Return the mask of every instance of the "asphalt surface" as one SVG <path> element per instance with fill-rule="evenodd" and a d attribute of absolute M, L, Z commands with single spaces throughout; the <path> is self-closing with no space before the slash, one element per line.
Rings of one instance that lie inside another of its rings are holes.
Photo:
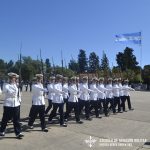
<path fill-rule="evenodd" d="M 145 150 L 150 149 L 150 92 L 145 92 L 137 91 L 135 92 L 131 92 L 131 99 L 132 105 L 135 110 L 117 114 L 118 115 L 113 115 L 113 114 L 108 117 L 102 115 L 102 119 L 97 118 L 96 119 L 94 115 L 92 121 L 88 121 L 83 119 L 84 123 L 82 124 L 76 124 L 75 120 L 68 121 L 68 127 L 60 127 L 59 124 L 47 124 L 48 130 L 50 131 L 46 133 L 41 131 L 39 118 L 36 119 L 34 129 L 28 129 L 27 122 L 28 124 L 28 116 L 31 105 L 31 92 L 23 92 L 22 97 L 21 111 L 21 115 L 22 131 L 25 136 L 20 140 L 15 137 L 14 131 L 12 122 L 8 124 L 5 137 L 0 137 L 0 150 L 61 150 L 101 150 Z M 3 101 L 4 97 L 3 94 L 0 98 L 0 119 L 2 118 L 3 108 Z M 47 121 L 48 116 L 45 120 Z M 46 104 L 47 106 L 47 99 Z"/>

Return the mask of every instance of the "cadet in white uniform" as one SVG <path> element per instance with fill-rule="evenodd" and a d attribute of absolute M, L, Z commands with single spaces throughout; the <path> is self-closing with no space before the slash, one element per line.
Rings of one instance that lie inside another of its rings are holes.
<path fill-rule="evenodd" d="M 106 89 L 108 89 L 106 92 L 106 106 L 105 106 L 107 111 L 107 115 L 109 112 L 108 108 L 109 106 L 107 105 L 111 104 L 110 108 L 113 110 L 113 114 L 116 114 L 116 111 L 114 105 L 114 101 L 113 94 L 112 89 L 113 91 L 112 82 L 112 78 L 108 78 L 108 83 L 106 85 Z"/>
<path fill-rule="evenodd" d="M 115 109 L 117 105 L 118 107 L 118 112 L 121 113 L 122 113 L 121 108 L 120 95 L 120 89 L 118 83 L 118 79 L 116 78 L 115 80 L 114 78 L 113 89 L 114 103 L 114 105 Z"/>
<path fill-rule="evenodd" d="M 68 100 L 69 96 L 68 89 L 68 78 L 67 77 L 63 77 L 63 89 L 64 93 L 63 94 L 64 104 L 66 104 L 66 110 L 65 108 L 66 112 L 68 108 Z"/>
<path fill-rule="evenodd" d="M 76 82 L 77 90 L 80 91 L 80 78 L 78 77 L 76 77 Z M 78 102 L 80 102 L 80 95 L 81 93 L 79 91 L 78 96 Z"/>
<path fill-rule="evenodd" d="M 77 90 L 76 81 L 76 77 L 72 77 L 71 80 L 71 84 L 69 86 L 69 90 L 70 96 L 68 100 L 68 108 L 65 114 L 65 119 L 68 119 L 70 112 L 71 114 L 72 109 L 74 109 L 75 113 L 76 122 L 80 124 L 84 122 L 80 121 L 79 110 L 78 94 L 78 93 L 81 91 Z"/>
<path fill-rule="evenodd" d="M 128 91 L 136 91 L 134 89 L 128 86 L 129 81 L 127 80 L 124 81 L 123 90 L 125 101 L 127 100 L 128 106 L 129 111 L 130 110 L 134 110 L 134 108 L 132 108 L 130 98 L 130 92 Z"/>
<path fill-rule="evenodd" d="M 83 78 L 83 82 L 84 83 L 80 84 L 80 93 L 81 91 L 80 97 L 79 110 L 80 114 L 82 110 L 85 105 L 85 114 L 86 120 L 92 120 L 90 117 L 90 103 L 89 96 L 89 92 L 93 91 L 89 89 L 88 86 L 88 77 L 86 76 L 84 77 Z"/>
<path fill-rule="evenodd" d="M 98 95 L 99 93 L 103 94 L 103 92 L 101 92 L 96 86 L 96 82 L 99 80 L 95 77 L 91 79 L 93 80 L 91 82 L 93 83 L 90 84 L 90 88 L 92 91 L 90 94 L 90 98 L 91 108 L 92 106 L 95 110 L 96 119 L 97 118 L 101 118 L 103 117 L 99 116 L 98 105 Z"/>
<path fill-rule="evenodd" d="M 108 91 L 112 91 L 109 89 L 105 88 L 104 83 L 104 79 L 105 78 L 101 77 L 99 79 L 98 89 L 103 93 L 98 93 L 98 105 L 101 111 L 102 107 L 102 103 L 103 104 L 104 112 L 105 116 L 108 116 L 107 108 L 106 103 L 106 92 Z"/>
<path fill-rule="evenodd" d="M 62 89 L 62 80 L 63 76 L 59 75 L 56 75 L 56 80 L 54 85 L 54 89 L 55 95 L 53 101 L 52 100 L 53 109 L 50 114 L 49 119 L 48 118 L 49 123 L 52 123 L 53 116 L 54 118 L 56 115 L 57 110 L 59 107 L 60 119 L 60 126 L 65 127 L 67 127 L 67 124 L 64 123 L 64 113 L 63 115 L 64 111 L 64 106 L 63 93 L 64 93 Z"/>
<path fill-rule="evenodd" d="M 52 100 L 53 100 L 55 95 L 54 88 L 55 81 L 55 77 L 50 77 L 50 80 L 48 86 L 47 84 L 48 94 L 48 106 L 45 111 L 45 114 L 48 114 L 49 111 L 52 107 Z"/>
<path fill-rule="evenodd" d="M 124 93 L 122 87 L 123 89 L 122 83 L 122 79 L 120 78 L 118 78 L 118 85 L 120 89 L 119 92 L 119 94 L 121 102 L 121 108 L 124 112 L 128 112 L 127 111 L 125 108 L 125 100 Z"/>
<path fill-rule="evenodd" d="M 32 106 L 31 110 L 32 109 L 29 120 L 28 124 L 30 129 L 33 129 L 33 124 L 38 114 L 39 114 L 40 119 L 41 123 L 41 127 L 42 131 L 47 132 L 48 132 L 48 129 L 46 128 L 45 119 L 45 115 L 44 117 L 45 111 L 45 107 L 44 92 L 48 92 L 46 88 L 45 90 L 43 87 L 42 81 L 43 83 L 43 75 L 41 74 L 36 74 L 37 79 L 37 83 L 35 83 L 32 87 Z"/>
<path fill-rule="evenodd" d="M 12 118 L 13 120 L 14 130 L 17 138 L 22 138 L 23 136 L 23 134 L 21 132 L 20 119 L 20 109 L 21 97 L 20 92 L 17 86 L 16 80 L 19 76 L 15 73 L 11 73 L 13 72 L 9 73 L 8 72 L 9 79 L 10 77 L 10 82 L 4 86 L 3 92 L 5 93 L 4 108 L 4 109 L 1 125 L 0 132 L 0 136 L 4 136 L 5 134 L 5 130 L 9 119 Z"/>

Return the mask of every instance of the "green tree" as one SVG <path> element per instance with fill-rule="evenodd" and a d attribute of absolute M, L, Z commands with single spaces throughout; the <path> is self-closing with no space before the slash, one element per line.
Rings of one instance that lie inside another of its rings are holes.
<path fill-rule="evenodd" d="M 100 69 L 103 70 L 110 70 L 109 64 L 109 60 L 108 59 L 105 52 L 103 50 L 103 53 L 101 61 Z"/>
<path fill-rule="evenodd" d="M 110 68 L 109 65 L 109 61 L 107 57 L 105 52 L 103 50 L 103 53 L 101 61 L 100 68 L 101 72 L 103 72 L 103 74 L 105 77 L 109 77 L 111 74 Z"/>
<path fill-rule="evenodd" d="M 136 68 L 138 64 L 138 61 L 137 63 L 136 58 L 134 54 L 133 53 L 134 50 L 130 48 L 126 47 L 123 53 L 121 52 L 120 52 L 116 55 L 116 59 L 118 66 L 122 69 L 120 70 L 124 71 L 128 69 L 134 69 L 132 70 L 136 69 Z"/>
<path fill-rule="evenodd" d="M 24 81 L 29 80 L 31 80 L 34 76 L 35 74 L 40 73 L 40 67 L 39 67 L 41 64 L 39 60 L 31 60 L 33 59 L 29 56 L 27 57 L 22 57 L 21 73 L 22 80 L 26 80 Z M 15 67 L 18 71 L 19 69 L 19 61 L 17 61 L 15 65 Z"/>
<path fill-rule="evenodd" d="M 3 59 L 0 59 L 0 76 L 2 79 L 5 75 L 7 71 L 6 70 L 6 65 L 7 65 Z"/>
<path fill-rule="evenodd" d="M 76 74 L 70 69 L 66 69 L 64 68 L 62 73 L 62 67 L 58 66 L 56 66 L 55 69 L 55 73 L 58 74 L 63 74 L 63 76 L 70 77 L 74 76 Z"/>
<path fill-rule="evenodd" d="M 7 73 L 10 72 L 14 72 L 15 68 L 14 67 L 14 63 L 11 59 L 7 64 L 6 66 L 7 72 Z"/>
<path fill-rule="evenodd" d="M 143 69 L 142 77 L 144 81 L 144 83 L 148 84 L 149 86 L 150 84 L 150 65 L 145 65 Z"/>
<path fill-rule="evenodd" d="M 46 74 L 49 74 L 50 75 L 52 70 L 50 60 L 47 58 L 45 61 L 46 70 Z"/>
<path fill-rule="evenodd" d="M 86 56 L 85 50 L 80 49 L 78 57 L 79 71 L 81 73 L 83 73 L 87 71 L 88 69 L 87 57 Z"/>
<path fill-rule="evenodd" d="M 96 73 L 99 68 L 99 57 L 95 54 L 97 53 L 94 52 L 90 53 L 89 58 L 89 72 L 94 73 Z"/>
<path fill-rule="evenodd" d="M 70 61 L 68 66 L 70 67 L 68 68 L 75 72 L 78 73 L 79 71 L 79 66 L 78 62 L 77 62 L 73 59 L 71 60 Z"/>

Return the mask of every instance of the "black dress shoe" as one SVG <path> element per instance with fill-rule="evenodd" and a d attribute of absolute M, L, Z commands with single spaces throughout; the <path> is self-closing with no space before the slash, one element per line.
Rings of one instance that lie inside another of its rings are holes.
<path fill-rule="evenodd" d="M 97 116 L 95 117 L 101 119 L 102 117 L 101 116 Z"/>
<path fill-rule="evenodd" d="M 91 121 L 93 119 L 89 117 L 90 118 L 87 118 L 85 119 Z"/>
<path fill-rule="evenodd" d="M 0 136 L 5 136 L 5 132 L 0 132 Z"/>
<path fill-rule="evenodd" d="M 134 110 L 134 108 L 130 108 L 129 110 Z"/>
<path fill-rule="evenodd" d="M 118 111 L 118 113 L 124 113 L 122 111 Z"/>
<path fill-rule="evenodd" d="M 83 124 L 83 121 L 76 121 L 76 123 L 81 124 Z"/>
<path fill-rule="evenodd" d="M 45 128 L 41 130 L 44 132 L 48 132 L 48 130 L 49 129 Z"/>
<path fill-rule="evenodd" d="M 28 126 L 29 129 L 33 129 L 35 127 L 31 126 Z"/>
<path fill-rule="evenodd" d="M 25 136 L 21 133 L 20 132 L 17 136 L 16 134 L 16 138 L 21 139 L 23 139 L 21 138 Z"/>
<path fill-rule="evenodd" d="M 62 127 L 67 127 L 67 124 L 64 123 L 64 124 L 59 125 Z"/>

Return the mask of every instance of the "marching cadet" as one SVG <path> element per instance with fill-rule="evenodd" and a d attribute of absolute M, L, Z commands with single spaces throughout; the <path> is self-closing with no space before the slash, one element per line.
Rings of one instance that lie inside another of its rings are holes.
<path fill-rule="evenodd" d="M 30 116 L 29 120 L 28 125 L 30 129 L 33 129 L 33 124 L 38 114 L 39 114 L 39 116 L 40 118 L 42 131 L 47 132 L 48 132 L 48 129 L 46 128 L 45 119 L 44 112 L 45 114 L 45 107 L 44 92 L 48 92 L 46 88 L 45 90 L 43 87 L 42 81 L 43 83 L 43 75 L 41 74 L 36 74 L 37 82 L 38 83 L 35 83 L 32 87 L 32 91 L 33 95 L 32 96 L 32 108 L 31 106 L 32 111 L 29 112 L 31 113 Z"/>
<path fill-rule="evenodd" d="M 2 91 L 0 86 L 0 95 L 2 95 Z"/>
<path fill-rule="evenodd" d="M 63 88 L 62 88 L 64 92 L 63 94 L 64 104 L 66 104 L 66 112 L 68 108 L 68 100 L 69 96 L 68 89 L 68 78 L 67 77 L 63 77 Z"/>
<path fill-rule="evenodd" d="M 4 106 L 4 110 L 1 124 L 0 132 L 0 136 L 5 136 L 5 130 L 9 119 L 12 118 L 13 120 L 14 130 L 17 138 L 21 139 L 24 135 L 21 132 L 20 119 L 20 109 L 21 97 L 19 89 L 18 89 L 16 81 L 19 76 L 15 73 L 11 72 L 9 73 L 8 74 L 10 82 L 9 83 L 5 85 L 3 90 L 5 94 Z"/>
<path fill-rule="evenodd" d="M 111 89 L 109 89 L 105 88 L 104 83 L 104 79 L 105 78 L 101 77 L 99 79 L 98 89 L 103 93 L 98 93 L 98 105 L 101 111 L 102 107 L 102 103 L 103 104 L 104 112 L 105 116 L 108 116 L 106 105 L 106 93 L 107 91 L 111 91 Z"/>
<path fill-rule="evenodd" d="M 54 76 L 50 77 L 49 82 L 49 84 L 47 85 L 48 93 L 48 106 L 45 111 L 45 114 L 48 114 L 49 110 L 52 108 L 52 100 L 53 100 L 55 95 L 54 90 L 55 78 Z"/>
<path fill-rule="evenodd" d="M 70 113 L 71 113 L 72 109 L 74 109 L 75 113 L 76 122 L 80 124 L 84 123 L 81 121 L 80 122 L 79 109 L 78 94 L 78 93 L 81 91 L 77 90 L 76 81 L 76 77 L 72 77 L 71 80 L 71 84 L 69 86 L 69 90 L 70 96 L 68 100 L 68 108 L 65 114 L 65 116 L 66 122 L 68 118 Z"/>
<path fill-rule="evenodd" d="M 55 79 L 54 89 L 55 95 L 53 100 L 52 101 L 53 109 L 50 114 L 48 121 L 50 123 L 52 123 L 53 116 L 54 118 L 56 115 L 57 110 L 59 107 L 60 119 L 60 126 L 63 127 L 67 127 L 67 125 L 68 124 L 64 123 L 64 113 L 63 115 L 64 111 L 64 106 L 63 93 L 64 93 L 62 89 L 62 82 L 63 76 L 61 75 L 56 75 L 56 81 Z"/>
<path fill-rule="evenodd" d="M 88 78 L 89 77 L 85 76 L 82 78 L 83 83 L 81 84 L 80 85 L 80 90 L 81 94 L 80 97 L 79 110 L 80 114 L 81 112 L 81 111 L 85 105 L 85 114 L 86 120 L 92 121 L 91 120 L 93 119 L 91 118 L 90 117 L 90 103 L 89 96 L 89 92 L 91 92 L 94 90 L 90 90 L 88 87 Z"/>
<path fill-rule="evenodd" d="M 136 91 L 134 89 L 128 86 L 129 80 L 124 80 L 123 90 L 125 102 L 127 99 L 128 107 L 129 110 L 134 110 L 134 108 L 132 108 L 130 99 L 130 95 L 129 91 Z"/>
<path fill-rule="evenodd" d="M 123 89 L 122 83 L 122 79 L 120 78 L 118 78 L 118 85 L 120 89 L 119 92 L 119 94 L 121 102 L 121 107 L 123 111 L 123 112 L 127 112 L 127 110 L 125 108 L 125 100 L 124 93 L 122 87 Z"/>
<path fill-rule="evenodd" d="M 32 87 L 31 87 L 32 89 L 33 85 L 37 83 L 37 77 L 34 77 L 32 80 Z M 30 118 L 33 110 L 32 104 L 30 110 L 29 114 L 29 118 Z M 33 100 L 32 103 L 33 105 Z"/>
<path fill-rule="evenodd" d="M 80 90 L 80 78 L 78 77 L 76 77 L 76 82 L 77 90 L 81 91 Z M 78 94 L 78 99 L 80 102 L 80 91 Z"/>
<path fill-rule="evenodd" d="M 96 87 L 96 83 L 98 80 L 95 76 L 94 79 L 93 77 L 91 81 L 92 83 L 90 85 L 90 89 L 92 90 L 90 94 L 90 98 L 91 108 L 92 106 L 95 110 L 96 119 L 97 118 L 101 118 L 103 117 L 99 116 L 98 105 L 98 95 L 99 93 L 103 94 L 103 92 L 102 92 Z"/>
<path fill-rule="evenodd" d="M 118 107 L 118 112 L 121 113 L 122 113 L 121 109 L 120 96 L 120 91 L 119 93 L 120 89 L 118 85 L 118 79 L 116 78 L 115 80 L 114 78 L 113 89 L 114 103 L 114 105 L 115 109 L 117 105 Z"/>
<path fill-rule="evenodd" d="M 107 110 L 106 115 L 107 116 L 109 112 L 109 103 L 111 106 L 110 107 L 113 111 L 114 116 L 116 113 L 115 107 L 114 106 L 114 102 L 112 88 L 113 90 L 112 83 L 112 78 L 108 78 L 107 84 L 106 85 L 106 89 L 108 89 L 106 92 L 106 98 L 105 109 Z"/>

